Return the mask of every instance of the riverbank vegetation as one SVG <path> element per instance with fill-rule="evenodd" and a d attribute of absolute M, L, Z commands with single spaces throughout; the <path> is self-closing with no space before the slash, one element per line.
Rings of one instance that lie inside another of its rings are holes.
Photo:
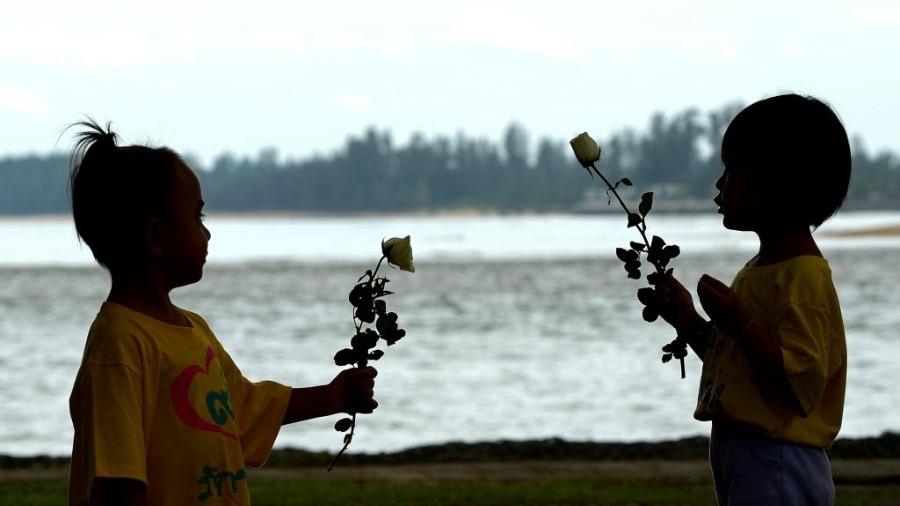
<path fill-rule="evenodd" d="M 366 213 L 375 212 L 433 212 L 462 209 L 502 212 L 603 211 L 607 197 L 592 186 L 571 153 L 567 138 L 532 140 L 523 125 L 509 124 L 498 142 L 464 135 L 427 137 L 419 132 L 401 144 L 388 132 L 371 128 L 359 135 L 349 136 L 343 146 L 330 154 L 301 159 L 283 159 L 275 149 L 265 148 L 253 157 L 222 153 L 207 167 L 184 154 L 201 177 L 209 210 L 241 212 Z M 718 148 L 724 129 L 743 104 L 734 103 L 705 113 L 693 107 L 671 115 L 655 113 L 644 130 L 624 129 L 599 140 L 603 150 L 600 166 L 611 179 L 629 177 L 640 189 L 656 192 L 656 211 L 671 210 L 697 210 L 698 201 L 710 205 L 714 182 L 721 172 Z M 57 153 L 0 158 L 0 214 L 51 214 L 68 212 L 67 188 L 68 154 Z M 853 139 L 853 176 L 847 207 L 900 209 L 900 157 L 891 152 L 870 153 L 860 136 Z M 582 129 L 597 130 L 603 125 L 585 124 Z"/>

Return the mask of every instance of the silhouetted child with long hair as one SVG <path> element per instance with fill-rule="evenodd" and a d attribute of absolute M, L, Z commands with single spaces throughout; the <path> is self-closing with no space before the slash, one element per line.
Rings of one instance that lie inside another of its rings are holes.
<path fill-rule="evenodd" d="M 710 458 L 717 498 L 720 505 L 832 505 L 835 491 L 825 450 L 830 447 L 840 429 L 844 403 L 847 357 L 842 316 L 830 269 L 811 232 L 839 210 L 848 191 L 852 158 L 845 128 L 830 107 L 815 98 L 789 94 L 764 99 L 743 109 L 730 124 L 722 140 L 721 157 L 725 170 L 715 185 L 719 192 L 715 199 L 727 229 L 757 233 L 760 249 L 734 277 L 730 287 L 705 274 L 697 285 L 698 300 L 711 321 L 705 321 L 695 309 L 691 295 L 673 276 L 658 285 L 651 305 L 656 305 L 665 319 L 685 338 L 703 362 L 695 419 L 711 422 Z"/>
<path fill-rule="evenodd" d="M 70 411 L 75 431 L 69 481 L 69 504 L 163 505 L 210 504 L 249 504 L 246 467 L 260 467 L 267 458 L 281 425 L 340 412 L 369 413 L 378 406 L 373 398 L 374 368 L 343 370 L 327 385 L 296 389 L 270 381 L 254 383 L 246 379 L 201 316 L 172 304 L 169 291 L 201 280 L 210 234 L 203 222 L 203 202 L 199 180 L 178 154 L 167 147 L 117 146 L 117 135 L 91 121 L 76 124 L 87 129 L 78 134 L 70 182 L 73 215 L 77 234 L 111 276 L 111 288 L 90 329 L 70 400 Z"/>

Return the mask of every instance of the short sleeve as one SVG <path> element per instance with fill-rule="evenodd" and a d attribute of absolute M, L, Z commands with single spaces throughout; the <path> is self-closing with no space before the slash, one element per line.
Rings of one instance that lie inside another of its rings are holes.
<path fill-rule="evenodd" d="M 290 398 L 291 387 L 271 381 L 252 382 L 242 376 L 241 372 L 226 351 L 220 348 L 218 353 L 220 362 L 223 368 L 239 432 L 242 449 L 246 465 L 252 467 L 261 467 L 270 453 L 281 427 Z"/>
<path fill-rule="evenodd" d="M 90 365 L 84 368 L 80 381 L 80 411 L 83 415 L 79 420 L 81 454 L 87 456 L 83 471 L 88 493 L 94 478 L 100 477 L 115 478 L 132 478 L 147 483 L 144 431 L 142 419 L 142 383 L 140 377 L 126 365 Z"/>
<path fill-rule="evenodd" d="M 806 416 L 816 408 L 824 393 L 829 375 L 828 367 L 831 350 L 831 330 L 829 312 L 824 308 L 794 303 L 789 303 L 780 311 L 775 323 L 778 334 L 782 342 L 782 353 L 786 374 L 801 408 L 801 416 Z"/>

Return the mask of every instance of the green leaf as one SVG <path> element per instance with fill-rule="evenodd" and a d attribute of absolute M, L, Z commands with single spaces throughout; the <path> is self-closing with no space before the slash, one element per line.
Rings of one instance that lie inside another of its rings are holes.
<path fill-rule="evenodd" d="M 654 235 L 651 240 L 650 247 L 650 252 L 661 252 L 665 244 L 664 240 L 658 236 Z"/>
<path fill-rule="evenodd" d="M 632 241 L 630 243 L 630 247 L 635 251 L 640 252 L 644 251 L 646 245 L 643 243 Z"/>
<path fill-rule="evenodd" d="M 335 364 L 338 366 L 345 366 L 353 364 L 356 362 L 356 355 L 353 349 L 345 348 L 336 353 L 334 357 Z"/>
<path fill-rule="evenodd" d="M 635 251 L 631 250 L 627 250 L 623 248 L 616 248 L 616 254 L 618 258 L 622 261 L 627 263 L 637 261 L 639 258 L 639 254 Z"/>
<path fill-rule="evenodd" d="M 379 335 L 371 329 L 366 329 L 366 330 L 355 335 L 351 339 L 351 345 L 354 350 L 367 350 L 376 346 Z"/>
<path fill-rule="evenodd" d="M 397 327 L 397 314 L 393 312 L 389 312 L 379 316 L 376 322 L 376 327 L 379 333 L 383 335 L 389 335 L 396 331 Z"/>
<path fill-rule="evenodd" d="M 617 188 L 619 184 L 622 184 L 629 187 L 633 186 L 632 182 L 627 178 L 623 177 L 616 183 L 615 187 Z"/>
<path fill-rule="evenodd" d="M 680 248 L 676 245 L 669 245 L 663 248 L 663 253 L 669 258 L 674 258 L 680 255 Z"/>
<path fill-rule="evenodd" d="M 654 294 L 655 290 L 649 287 L 644 287 L 637 290 L 637 297 L 640 302 L 645 305 L 649 305 L 653 302 L 654 298 Z"/>
<path fill-rule="evenodd" d="M 640 279 L 641 275 L 641 273 L 639 269 L 633 269 L 628 271 L 627 277 L 630 279 Z"/>
<path fill-rule="evenodd" d="M 403 329 L 398 329 L 393 333 L 389 335 L 384 337 L 385 341 L 386 341 L 388 346 L 390 346 L 394 344 L 406 335 L 406 331 Z"/>
<path fill-rule="evenodd" d="M 642 316 L 644 320 L 648 322 L 652 322 L 656 321 L 660 314 L 655 309 L 650 306 L 645 306 L 642 312 Z"/>
<path fill-rule="evenodd" d="M 633 227 L 638 225 L 643 222 L 642 218 L 639 214 L 635 213 L 629 213 L 628 216 L 628 222 L 627 227 Z"/>
<path fill-rule="evenodd" d="M 662 361 L 663 363 L 667 363 L 672 360 L 673 356 L 671 353 L 667 353 L 662 356 Z"/>
<path fill-rule="evenodd" d="M 345 432 L 350 429 L 353 425 L 353 420 L 350 418 L 343 418 L 335 422 L 334 429 L 339 432 Z"/>
<path fill-rule="evenodd" d="M 640 204 L 639 205 L 639 211 L 641 215 L 645 217 L 650 211 L 652 207 L 653 199 L 653 192 L 647 192 L 642 195 Z"/>
<path fill-rule="evenodd" d="M 350 303 L 355 307 L 365 303 L 365 301 L 370 300 L 372 294 L 369 285 L 366 283 L 361 283 L 354 286 L 348 297 Z"/>
<path fill-rule="evenodd" d="M 361 321 L 367 323 L 371 323 L 375 321 L 375 312 L 372 308 L 368 307 L 358 307 L 355 312 L 355 316 Z"/>
<path fill-rule="evenodd" d="M 382 300 L 376 300 L 374 303 L 374 308 L 375 312 L 379 315 L 383 315 L 386 311 L 386 302 Z"/>
<path fill-rule="evenodd" d="M 624 268 L 628 271 L 637 270 L 641 267 L 641 262 L 637 260 L 630 260 L 625 263 Z"/>
<path fill-rule="evenodd" d="M 385 354 L 382 350 L 372 350 L 368 355 L 369 360 L 377 361 L 378 360 Z"/>

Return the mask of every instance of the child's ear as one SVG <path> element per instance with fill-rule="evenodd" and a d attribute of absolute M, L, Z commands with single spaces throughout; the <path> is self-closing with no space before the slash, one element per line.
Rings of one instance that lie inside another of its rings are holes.
<path fill-rule="evenodd" d="M 163 256 L 164 251 L 161 228 L 162 224 L 158 217 L 152 217 L 145 223 L 144 234 L 144 243 L 150 256 L 155 257 Z"/>

